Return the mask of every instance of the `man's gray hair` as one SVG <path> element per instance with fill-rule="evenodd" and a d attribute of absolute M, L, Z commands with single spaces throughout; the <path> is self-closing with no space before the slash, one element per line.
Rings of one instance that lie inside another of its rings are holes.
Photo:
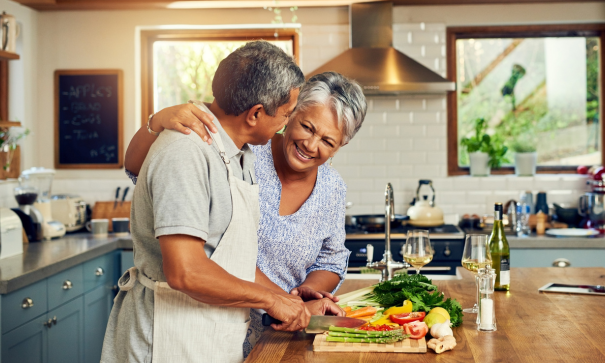
<path fill-rule="evenodd" d="M 366 99 L 363 93 L 362 89 L 358 83 L 336 72 L 324 72 L 310 78 L 301 89 L 298 99 L 298 103 L 294 113 L 301 112 L 311 106 L 322 105 L 329 106 L 336 113 L 339 125 L 342 125 L 343 139 L 343 145 L 349 142 L 355 135 L 361 127 L 364 120 L 367 109 Z"/>
<path fill-rule="evenodd" d="M 258 104 L 262 104 L 267 114 L 275 117 L 278 108 L 288 103 L 290 99 L 290 92 L 294 89 L 300 88 L 304 82 L 304 75 L 291 56 L 287 55 L 282 49 L 266 41 L 254 41 L 246 44 L 233 52 L 220 62 L 212 82 L 212 90 L 219 107 L 227 114 L 239 115 Z"/>

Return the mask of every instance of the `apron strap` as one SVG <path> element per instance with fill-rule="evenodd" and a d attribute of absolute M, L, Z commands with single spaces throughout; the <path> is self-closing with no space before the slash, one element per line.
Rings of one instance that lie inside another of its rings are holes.
<path fill-rule="evenodd" d="M 139 282 L 146 287 L 155 290 L 155 282 L 148 278 L 144 274 L 140 273 L 136 267 L 131 267 L 122 275 L 118 281 L 118 286 L 121 291 L 128 291 L 132 289 L 138 281 Z"/>

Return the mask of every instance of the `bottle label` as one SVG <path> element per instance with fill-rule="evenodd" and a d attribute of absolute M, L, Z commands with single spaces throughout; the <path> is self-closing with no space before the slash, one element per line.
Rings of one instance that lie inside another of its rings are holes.
<path fill-rule="evenodd" d="M 501 286 L 510 284 L 510 263 L 509 259 L 505 258 L 501 258 L 500 269 L 500 280 L 499 282 Z"/>

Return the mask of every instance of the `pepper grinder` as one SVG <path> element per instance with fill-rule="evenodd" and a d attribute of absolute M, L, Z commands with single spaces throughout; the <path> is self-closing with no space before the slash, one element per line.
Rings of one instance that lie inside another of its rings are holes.
<path fill-rule="evenodd" d="M 489 332 L 497 330 L 496 325 L 496 321 L 494 301 L 493 297 L 495 281 L 496 277 L 495 270 L 490 267 L 485 268 L 481 268 L 478 270 L 479 294 L 479 304 L 478 323 L 477 330 Z"/>

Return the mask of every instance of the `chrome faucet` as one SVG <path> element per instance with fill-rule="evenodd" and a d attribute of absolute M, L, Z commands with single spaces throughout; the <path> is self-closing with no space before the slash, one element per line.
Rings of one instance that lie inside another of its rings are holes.
<path fill-rule="evenodd" d="M 380 270 L 382 275 L 381 282 L 392 279 L 395 271 L 400 269 L 409 268 L 409 264 L 402 262 L 397 262 L 392 259 L 391 246 L 391 227 L 390 223 L 395 220 L 393 188 L 391 184 L 387 183 L 385 191 L 385 250 L 382 261 L 376 262 L 372 262 L 373 257 L 373 249 L 367 249 L 367 267 L 370 268 Z"/>

